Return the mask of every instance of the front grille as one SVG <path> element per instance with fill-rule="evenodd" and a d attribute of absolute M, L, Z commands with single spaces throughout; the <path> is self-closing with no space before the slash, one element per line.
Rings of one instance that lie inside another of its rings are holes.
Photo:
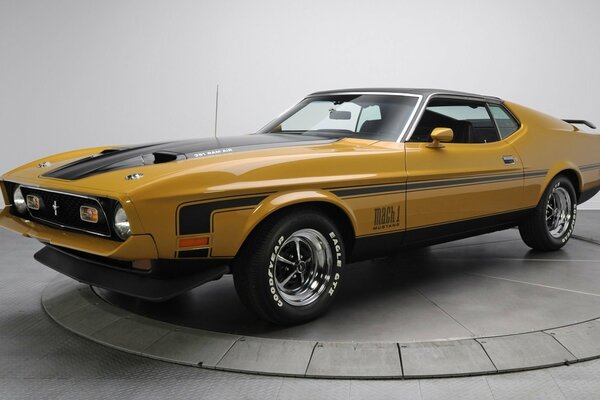
<path fill-rule="evenodd" d="M 110 224 L 99 200 L 93 198 L 40 189 L 21 186 L 21 190 L 25 199 L 29 195 L 36 195 L 40 200 L 40 204 L 39 211 L 29 208 L 29 212 L 33 220 L 63 228 L 86 232 L 107 237 L 111 236 Z M 80 216 L 80 206 L 90 206 L 98 209 L 98 213 L 99 219 L 97 223 L 83 221 Z"/>

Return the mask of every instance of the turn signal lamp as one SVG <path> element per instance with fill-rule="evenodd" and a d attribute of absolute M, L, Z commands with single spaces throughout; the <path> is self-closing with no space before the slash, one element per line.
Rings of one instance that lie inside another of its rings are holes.
<path fill-rule="evenodd" d="M 94 207 L 88 206 L 81 206 L 80 209 L 80 217 L 83 221 L 91 223 L 98 223 L 99 219 L 99 216 L 98 209 Z"/>
<path fill-rule="evenodd" d="M 39 197 L 35 195 L 27 195 L 26 197 L 26 201 L 27 207 L 31 210 L 39 210 L 41 206 L 41 201 Z"/>
<path fill-rule="evenodd" d="M 205 236 L 206 237 L 201 237 L 187 238 L 179 239 L 178 243 L 178 247 L 181 248 L 187 248 L 205 246 L 209 244 L 209 237 Z"/>

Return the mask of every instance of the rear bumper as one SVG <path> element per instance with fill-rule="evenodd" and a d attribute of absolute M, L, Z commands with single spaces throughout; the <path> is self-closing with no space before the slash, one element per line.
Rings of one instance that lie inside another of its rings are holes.
<path fill-rule="evenodd" d="M 142 299 L 156 302 L 165 301 L 205 283 L 219 278 L 230 270 L 226 264 L 219 264 L 198 266 L 191 271 L 187 268 L 179 273 L 172 273 L 179 269 L 174 266 L 163 266 L 163 270 L 172 270 L 166 274 L 141 272 L 125 269 L 119 264 L 111 265 L 109 260 L 89 259 L 61 248 L 48 245 L 34 255 L 35 260 L 49 267 L 80 282 Z M 166 260 L 161 263 L 169 262 Z"/>

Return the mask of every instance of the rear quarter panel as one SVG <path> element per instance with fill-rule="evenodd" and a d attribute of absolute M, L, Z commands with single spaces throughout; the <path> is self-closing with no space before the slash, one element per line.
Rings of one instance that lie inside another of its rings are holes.
<path fill-rule="evenodd" d="M 566 170 L 573 170 L 579 179 L 576 189 L 579 193 L 600 186 L 600 136 L 577 130 L 574 126 L 561 120 L 517 104 L 505 101 L 506 106 L 515 114 L 521 123 L 521 128 L 515 133 L 506 139 L 510 143 L 516 148 L 525 171 L 524 200 L 528 206 L 533 207 L 538 203 L 545 189 L 553 178 L 558 174 Z"/>

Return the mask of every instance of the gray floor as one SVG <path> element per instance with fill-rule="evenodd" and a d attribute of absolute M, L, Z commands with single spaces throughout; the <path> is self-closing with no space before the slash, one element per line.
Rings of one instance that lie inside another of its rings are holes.
<path fill-rule="evenodd" d="M 404 252 L 394 257 L 348 265 L 344 273 L 343 284 L 332 310 L 324 317 L 299 326 L 275 328 L 249 314 L 237 297 L 231 275 L 207 284 L 164 304 L 147 302 L 105 291 L 97 290 L 104 299 L 134 313 L 183 326 L 246 336 L 314 341 L 355 342 L 417 342 L 508 335 L 560 327 L 600 317 L 600 265 L 598 245 L 575 239 L 560 251 L 549 254 L 531 251 L 522 241 L 516 228 L 455 242 Z M 579 225 L 587 225 L 584 219 Z"/>
<path fill-rule="evenodd" d="M 509 399 L 600 398 L 600 361 L 590 361 L 574 365 L 521 373 L 513 373 L 471 378 L 401 381 L 375 381 L 321 380 L 264 377 L 232 373 L 216 372 L 153 361 L 106 348 L 75 336 L 56 325 L 45 315 L 40 306 L 40 296 L 43 288 L 57 275 L 33 261 L 31 255 L 39 245 L 30 240 L 19 238 L 7 232 L 0 232 L 0 361 L 0 399 L 112 398 L 116 397 L 148 399 L 177 398 L 320 399 L 393 399 L 440 399 L 463 398 L 486 399 Z M 578 231 L 585 229 L 593 232 L 600 221 L 600 212 L 581 212 Z"/>

